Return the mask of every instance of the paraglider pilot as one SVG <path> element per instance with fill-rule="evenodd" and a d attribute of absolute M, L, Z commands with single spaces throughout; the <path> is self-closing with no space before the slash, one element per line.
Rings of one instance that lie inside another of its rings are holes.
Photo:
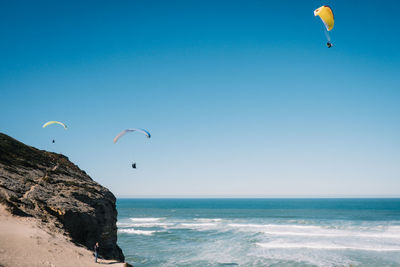
<path fill-rule="evenodd" d="M 136 163 L 132 163 L 132 168 L 135 169 L 136 169 Z"/>
<path fill-rule="evenodd" d="M 52 140 L 52 143 L 55 143 L 55 140 Z"/>
<path fill-rule="evenodd" d="M 334 15 L 332 10 L 329 6 L 325 5 L 314 10 L 314 14 L 315 16 L 319 16 L 323 23 L 325 27 L 325 34 L 328 42 L 327 43 L 327 47 L 330 48 L 332 47 L 332 43 L 330 42 L 331 38 L 330 40 L 329 30 L 330 31 L 333 29 L 334 25 Z"/>

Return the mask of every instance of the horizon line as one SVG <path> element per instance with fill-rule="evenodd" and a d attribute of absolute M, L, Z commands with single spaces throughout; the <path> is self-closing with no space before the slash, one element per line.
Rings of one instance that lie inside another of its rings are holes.
<path fill-rule="evenodd" d="M 129 198 L 152 199 L 171 198 L 189 199 L 200 198 L 204 199 L 215 198 L 223 199 L 230 198 L 238 198 L 247 199 L 251 198 L 256 199 L 291 199 L 299 198 L 304 199 L 309 199 L 324 198 L 331 199 L 350 198 L 354 199 L 369 198 L 379 198 L 383 199 L 384 198 L 389 199 L 400 198 L 400 195 L 116 195 L 116 198 Z"/>

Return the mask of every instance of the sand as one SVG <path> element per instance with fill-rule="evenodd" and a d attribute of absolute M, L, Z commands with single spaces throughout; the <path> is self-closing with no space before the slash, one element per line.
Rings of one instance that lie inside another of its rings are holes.
<path fill-rule="evenodd" d="M 99 259 L 97 264 L 94 261 L 93 252 L 86 249 L 87 248 L 77 246 L 71 242 L 69 238 L 59 233 L 51 233 L 47 232 L 43 225 L 36 218 L 30 218 L 14 216 L 5 210 L 4 206 L 0 205 L 0 267 L 38 266 L 45 267 L 63 267 L 80 266 L 84 267 L 97 266 L 97 267 L 106 265 L 116 267 L 121 267 L 125 264 L 110 260 L 105 260 Z"/>

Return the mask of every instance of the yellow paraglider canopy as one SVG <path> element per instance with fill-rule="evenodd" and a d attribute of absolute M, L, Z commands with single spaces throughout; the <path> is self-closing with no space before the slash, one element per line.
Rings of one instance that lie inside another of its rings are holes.
<path fill-rule="evenodd" d="M 334 17 L 332 9 L 329 6 L 325 5 L 324 5 L 314 11 L 314 15 L 317 16 L 319 16 L 323 22 L 327 30 L 328 31 L 332 30 L 334 26 Z"/>
<path fill-rule="evenodd" d="M 66 129 L 67 129 L 67 127 L 64 123 L 57 121 L 48 121 L 50 122 L 46 122 L 42 127 L 44 128 L 48 126 L 49 125 L 54 124 L 58 124 L 62 126 Z"/>

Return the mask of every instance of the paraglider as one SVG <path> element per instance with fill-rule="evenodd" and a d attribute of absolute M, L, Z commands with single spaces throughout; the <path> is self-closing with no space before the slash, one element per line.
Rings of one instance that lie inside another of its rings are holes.
<path fill-rule="evenodd" d="M 149 132 L 143 129 L 135 128 L 131 129 L 127 129 L 121 132 L 115 137 L 113 141 L 114 141 L 115 144 L 119 139 L 120 138 L 124 135 L 129 132 L 136 132 L 134 131 L 140 132 L 147 136 L 147 138 L 151 138 L 151 136 Z"/>
<path fill-rule="evenodd" d="M 57 121 L 49 121 L 47 122 L 41 127 L 45 128 L 50 125 L 54 124 L 58 124 L 64 127 L 64 129 L 67 129 L 67 127 L 64 123 Z"/>
<path fill-rule="evenodd" d="M 121 132 L 113 139 L 115 145 L 115 142 L 116 144 L 118 140 L 127 133 L 130 132 L 139 132 L 143 134 L 148 138 L 151 138 L 151 134 L 146 130 L 137 128 L 131 128 L 133 129 L 128 129 L 124 130 Z M 131 166 L 132 166 L 133 169 L 136 169 L 136 162 L 133 162 Z"/>
<path fill-rule="evenodd" d="M 325 29 L 325 34 L 327 38 L 328 42 L 327 43 L 327 47 L 330 48 L 333 46 L 331 42 L 331 39 L 329 33 L 333 28 L 334 26 L 334 17 L 332 9 L 329 6 L 325 5 L 314 10 L 314 14 L 315 16 L 319 16 L 323 23 L 324 23 Z"/>
<path fill-rule="evenodd" d="M 67 126 L 63 123 L 58 121 L 50 121 L 46 122 L 45 124 L 43 124 L 42 128 L 46 128 L 47 126 L 55 124 L 58 125 L 62 125 L 60 126 L 64 127 L 65 130 L 67 130 Z M 53 145 L 55 142 L 54 138 L 52 141 Z"/>

